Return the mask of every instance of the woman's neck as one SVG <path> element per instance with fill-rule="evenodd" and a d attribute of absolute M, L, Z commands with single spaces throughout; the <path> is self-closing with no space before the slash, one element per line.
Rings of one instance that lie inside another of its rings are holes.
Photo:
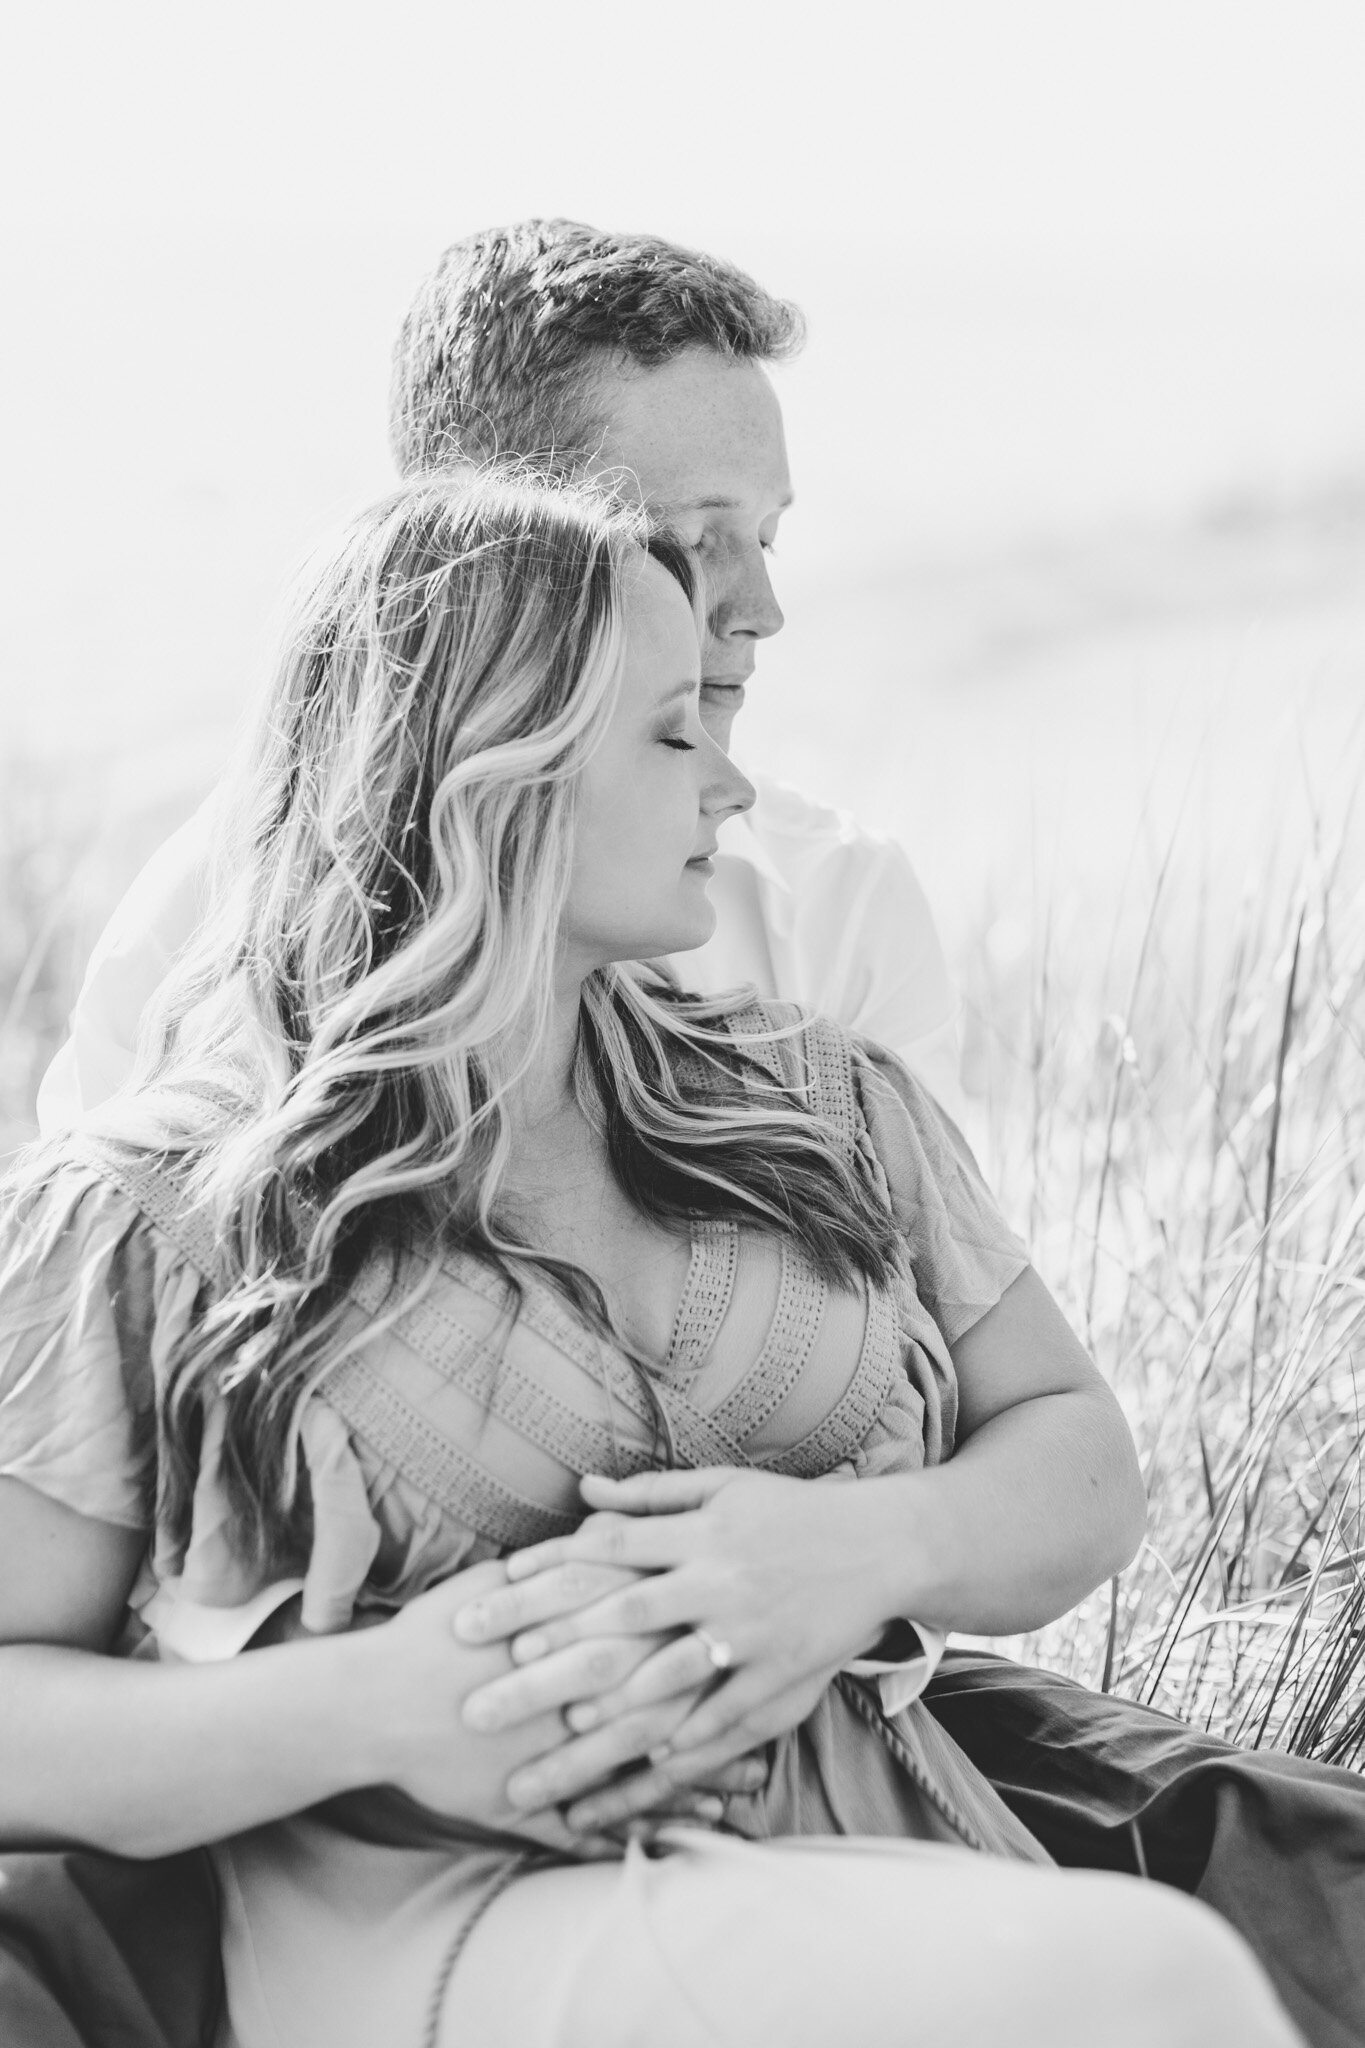
<path fill-rule="evenodd" d="M 576 1108 L 573 1074 L 577 1050 L 583 975 L 565 975 L 557 978 L 546 1028 L 525 1069 L 509 1094 L 508 1107 L 514 1141 L 532 1138 L 538 1128 L 543 1129 Z"/>

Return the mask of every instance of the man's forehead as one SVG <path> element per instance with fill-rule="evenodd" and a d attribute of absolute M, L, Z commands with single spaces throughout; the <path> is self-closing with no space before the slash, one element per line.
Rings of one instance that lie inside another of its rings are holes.
<path fill-rule="evenodd" d="M 633 473 L 644 496 L 675 511 L 746 509 L 758 495 L 780 510 L 791 498 L 780 406 L 770 382 L 758 363 L 732 361 L 706 350 L 690 352 L 654 369 L 611 374 L 599 388 L 603 421 L 600 461 Z"/>

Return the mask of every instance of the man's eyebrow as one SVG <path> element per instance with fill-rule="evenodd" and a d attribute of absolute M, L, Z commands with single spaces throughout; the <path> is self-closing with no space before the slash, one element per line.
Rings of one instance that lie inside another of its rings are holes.
<path fill-rule="evenodd" d="M 669 508 L 676 512 L 715 510 L 742 510 L 742 501 L 733 497 L 722 495 L 710 495 L 679 503 Z M 777 503 L 775 509 L 780 512 L 789 509 L 794 501 L 795 493 L 789 490 Z"/>

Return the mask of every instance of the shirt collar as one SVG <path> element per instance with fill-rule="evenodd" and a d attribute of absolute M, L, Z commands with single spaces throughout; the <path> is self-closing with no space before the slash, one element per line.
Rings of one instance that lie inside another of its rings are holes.
<path fill-rule="evenodd" d="M 755 820 L 758 804 L 746 812 L 737 814 L 725 821 L 718 833 L 718 850 L 721 855 L 744 862 L 771 888 L 784 897 L 791 897 L 791 883 L 777 865 L 756 829 Z M 762 802 L 761 792 L 757 803 Z"/>

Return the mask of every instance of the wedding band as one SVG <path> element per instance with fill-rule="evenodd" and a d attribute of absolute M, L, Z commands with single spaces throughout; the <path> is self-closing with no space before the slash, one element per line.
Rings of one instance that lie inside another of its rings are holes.
<path fill-rule="evenodd" d="M 734 1652 L 729 1643 L 714 1637 L 701 1627 L 695 1627 L 693 1633 L 704 1647 L 712 1667 L 718 1671 L 728 1670 L 734 1664 Z"/>

